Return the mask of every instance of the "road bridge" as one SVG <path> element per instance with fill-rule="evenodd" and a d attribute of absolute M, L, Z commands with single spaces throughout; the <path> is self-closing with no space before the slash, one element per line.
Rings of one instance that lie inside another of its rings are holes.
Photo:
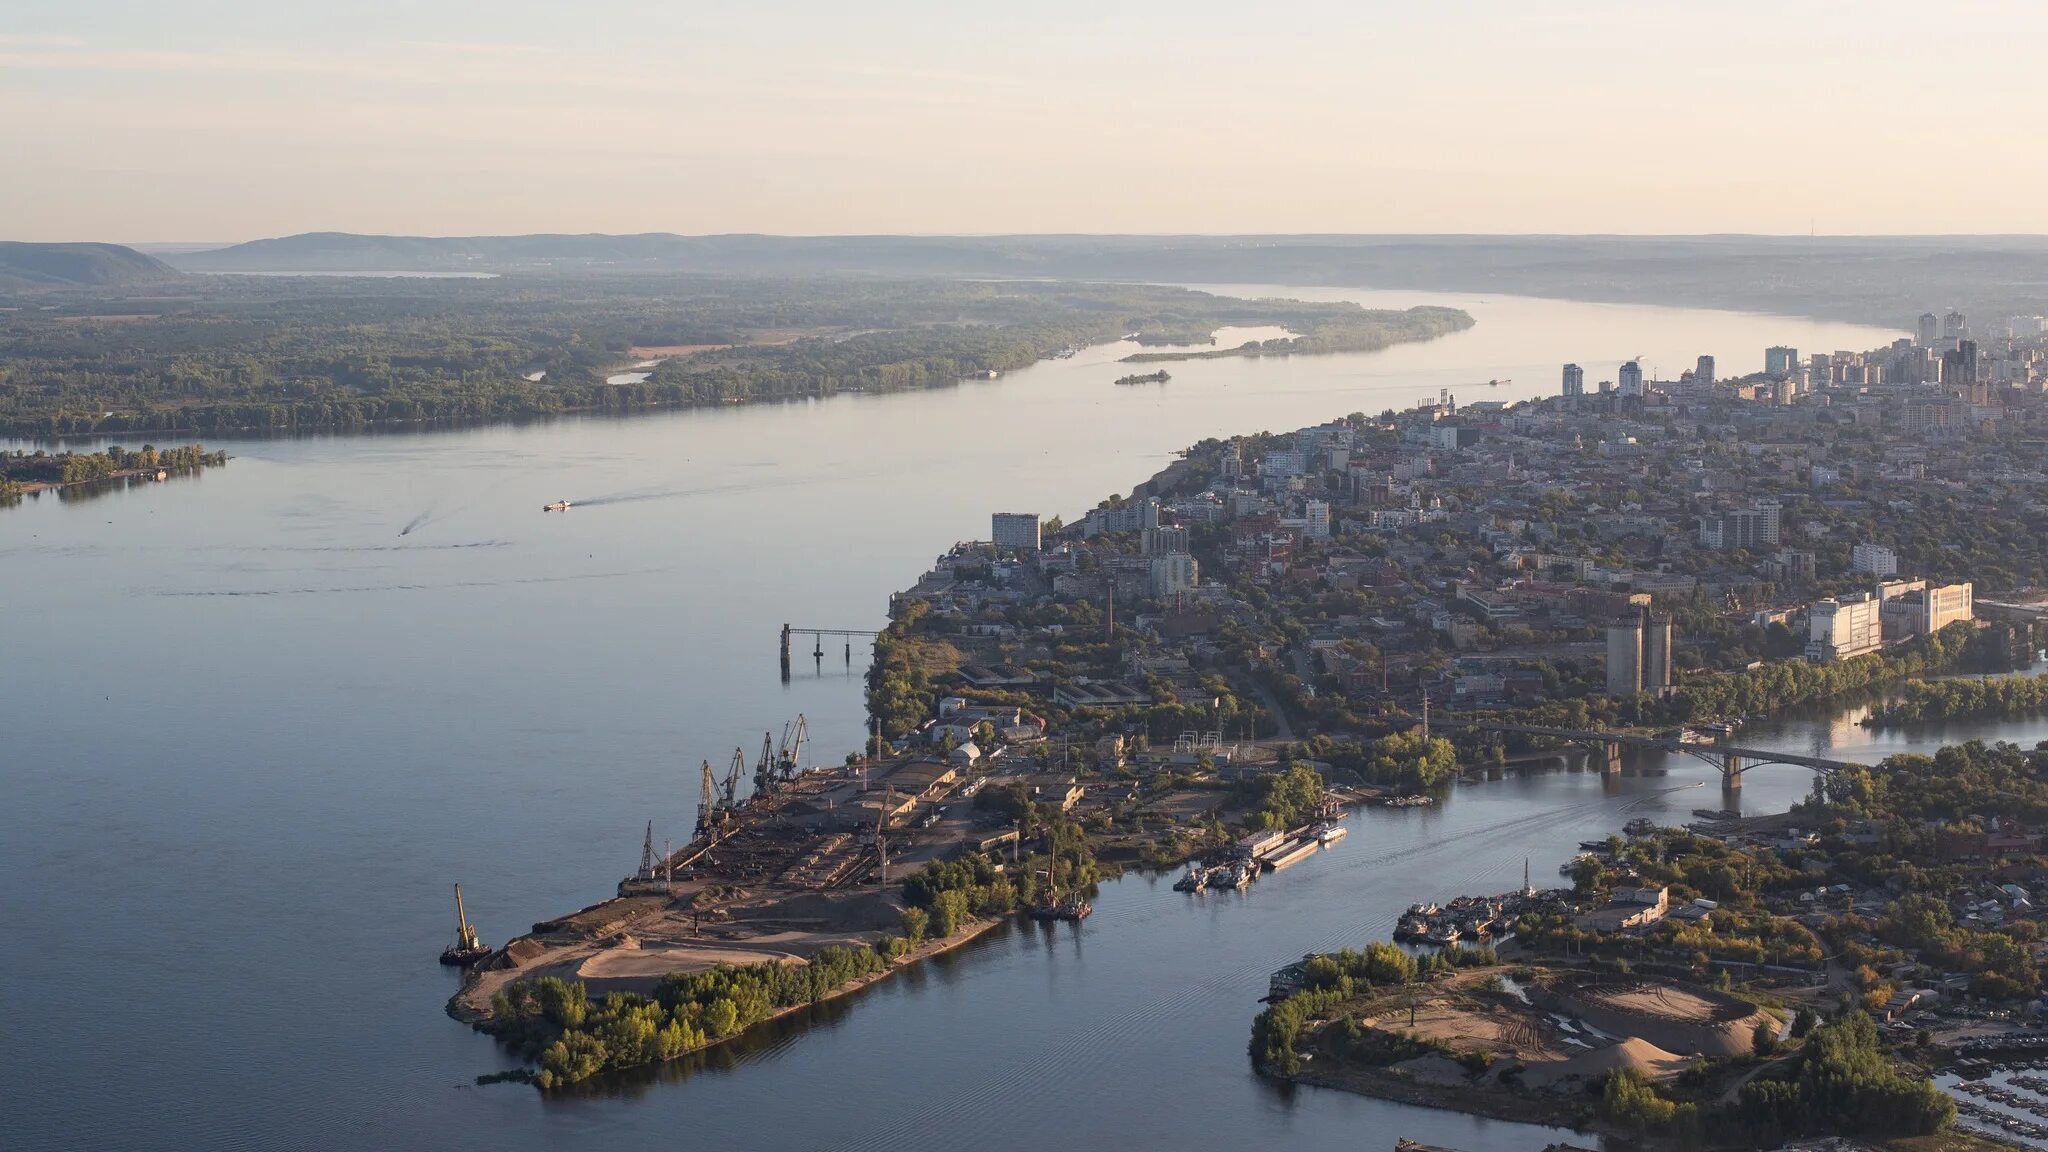
<path fill-rule="evenodd" d="M 1619 730 L 1580 730 L 1438 716 L 1431 723 L 1436 727 L 1555 738 L 1605 754 L 1605 771 L 1619 772 L 1622 748 L 1629 747 L 1689 755 L 1715 766 L 1723 775 L 1724 789 L 1740 789 L 1742 774 L 1752 768 L 1770 765 L 1786 765 L 1806 768 L 1824 775 L 1864 764 L 1796 753 L 1742 747 L 1728 744 L 1706 744 Z"/>

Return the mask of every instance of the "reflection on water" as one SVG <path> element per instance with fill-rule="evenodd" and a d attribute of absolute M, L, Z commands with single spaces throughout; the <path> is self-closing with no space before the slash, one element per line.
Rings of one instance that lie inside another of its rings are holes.
<path fill-rule="evenodd" d="M 1184 361 L 1166 388 L 1114 388 L 1128 342 L 934 392 L 370 436 L 245 440 L 203 482 L 117 486 L 86 505 L 46 499 L 0 510 L 1 634 L 0 870 L 9 877 L 7 1147 L 573 1148 L 676 1141 L 717 1149 L 1041 1147 L 1050 1139 L 1141 1149 L 1355 1146 L 1402 1136 L 1475 1151 L 1536 1148 L 1562 1135 L 1314 1090 L 1283 1092 L 1250 1075 L 1244 1045 L 1268 972 L 1306 952 L 1384 936 L 1411 901 L 1510 889 L 1637 814 L 1681 822 L 1719 796 L 1714 770 L 1684 756 L 1621 780 L 1564 770 L 1459 785 L 1440 809 L 1360 812 L 1346 840 L 1243 894 L 1189 898 L 1149 875 L 1107 883 L 1085 925 L 1015 929 L 711 1056 L 562 1099 L 472 1079 L 507 1063 L 491 1043 L 441 1015 L 454 979 L 433 961 L 448 936 L 447 884 L 460 880 L 483 935 L 497 941 L 605 895 L 633 865 L 647 819 L 662 838 L 688 835 L 699 763 L 805 712 L 822 763 L 858 746 L 864 726 L 859 674 L 776 675 L 780 627 L 875 627 L 895 591 L 954 540 L 984 537 L 994 509 L 1074 516 L 1203 437 L 1298 426 L 1501 377 L 1486 400 L 1547 392 L 1562 361 L 1684 363 L 1707 351 L 1738 372 L 1769 344 L 1864 348 L 1890 339 L 1878 330 L 1733 314 L 1422 294 L 1257 289 L 1382 305 L 1467 304 L 1480 321 L 1470 332 L 1377 354 Z M 1743 737 L 1880 753 L 1930 737 L 1790 720 Z M 1740 798 L 1746 810 L 1784 806 L 1808 787 L 1799 769 L 1758 768 Z M 574 494 L 685 494 L 543 513 L 540 506 Z M 1940 737 L 2028 727 L 1947 725 Z"/>

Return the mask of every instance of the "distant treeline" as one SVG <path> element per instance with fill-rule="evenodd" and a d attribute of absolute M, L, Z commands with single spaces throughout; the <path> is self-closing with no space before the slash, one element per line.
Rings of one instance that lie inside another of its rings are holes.
<path fill-rule="evenodd" d="M 1868 727 L 1893 727 L 1925 721 L 1960 718 L 2014 718 L 2048 710 L 2048 676 L 1990 679 L 1912 680 L 1904 685 L 1902 698 L 1877 709 L 1863 722 Z"/>
<path fill-rule="evenodd" d="M 1234 299 L 1165 286 L 821 278 L 647 277 L 474 280 L 193 279 L 188 294 L 148 297 L 65 297 L 58 306 L 0 311 L 0 432 L 23 436 L 188 431 L 349 429 L 386 422 L 506 418 L 927 388 L 1018 369 L 1067 348 L 1119 339 L 1133 332 L 1207 332 L 1229 325 L 1279 325 L 1305 334 L 1297 351 L 1318 351 L 1420 339 L 1471 321 L 1453 311 L 1369 312 L 1352 304 Z M 642 384 L 608 385 L 604 378 L 650 349 L 704 348 L 665 359 Z"/>

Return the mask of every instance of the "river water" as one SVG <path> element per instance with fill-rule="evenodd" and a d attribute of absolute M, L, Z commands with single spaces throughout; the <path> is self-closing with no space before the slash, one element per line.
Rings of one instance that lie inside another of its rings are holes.
<path fill-rule="evenodd" d="M 992 509 L 1072 515 L 1150 475 L 1193 440 L 1406 405 L 1446 387 L 1468 401 L 1548 393 L 1567 358 L 1598 379 L 1637 353 L 1669 374 L 1706 351 L 1730 374 L 1759 367 L 1765 345 L 1864 349 L 1892 333 L 1778 317 L 1500 298 L 1289 288 L 1289 295 L 1466 306 L 1480 321 L 1470 332 L 1377 354 L 1173 364 L 1168 385 L 1116 388 L 1118 345 L 943 391 L 455 431 L 230 443 L 232 464 L 202 476 L 1 510 L 0 871 L 6 875 L 0 1144 L 10 1148 L 572 1148 L 667 1143 L 710 1149 L 1042 1147 L 1049 1141 L 1164 1149 L 1390 1144 L 1397 1134 L 1473 1150 L 1536 1148 L 1558 1134 L 1318 1091 L 1283 1092 L 1251 1076 L 1243 1051 L 1268 971 L 1306 952 L 1383 936 L 1407 902 L 1516 887 L 1525 859 L 1546 879 L 1582 838 L 1720 803 L 1710 768 L 1687 760 L 1617 781 L 1565 771 L 1456 787 L 1442 809 L 1359 813 L 1339 846 L 1239 895 L 1195 900 L 1147 876 L 1108 884 L 1084 927 L 1014 929 L 734 1050 L 568 1100 L 471 1080 L 507 1064 L 490 1042 L 441 1015 L 455 978 L 433 962 L 450 933 L 449 883 L 460 880 L 487 940 L 602 897 L 635 863 L 647 819 L 660 837 L 686 837 L 702 758 L 718 763 L 803 711 L 824 763 L 859 745 L 863 651 L 833 650 L 784 686 L 775 666 L 778 627 L 875 628 L 889 596 L 954 540 L 985 537 Z M 1751 728 L 1743 741 L 1871 757 L 1937 740 L 1801 719 Z M 1767 767 L 1752 774 L 1744 806 L 1779 810 L 1808 787 L 1804 772 Z M 1938 736 L 2048 737 L 2041 723 L 1951 725 Z"/>

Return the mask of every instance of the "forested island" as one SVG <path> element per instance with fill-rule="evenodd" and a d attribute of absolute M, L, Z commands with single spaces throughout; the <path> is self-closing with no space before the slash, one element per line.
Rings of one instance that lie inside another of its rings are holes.
<path fill-rule="evenodd" d="M 503 418 L 807 398 L 940 387 L 1012 371 L 1068 349 L 1154 333 L 1266 324 L 1304 333 L 1289 352 L 1358 350 L 1429 338 L 1472 323 L 1453 310 L 1368 311 L 1354 304 L 1238 299 L 1162 286 L 884 279 L 675 276 L 513 277 L 477 280 L 185 277 L 143 296 L 130 289 L 0 298 L 0 432 L 24 436 L 190 431 L 349 429 L 384 423 Z M 647 365 L 644 381 L 608 383 L 608 376 Z"/>
<path fill-rule="evenodd" d="M 1154 372 L 1145 374 L 1132 374 L 1123 376 L 1114 381 L 1115 385 L 1126 386 L 1169 382 L 1170 374 L 1164 370 Z"/>
<path fill-rule="evenodd" d="M 1989 679 L 1912 680 L 1903 685 L 1902 697 L 1874 710 L 1863 722 L 1868 727 L 1896 727 L 1927 721 L 1968 718 L 2016 718 L 2048 710 L 2048 676 Z"/>
<path fill-rule="evenodd" d="M 48 453 L 43 451 L 0 453 L 0 502 L 41 490 L 131 477 L 150 476 L 160 477 L 226 463 L 226 451 L 208 452 L 202 445 L 194 444 L 163 450 L 149 444 L 134 452 L 115 445 L 96 453 Z"/>
<path fill-rule="evenodd" d="M 1421 305 L 1398 313 L 1361 311 L 1354 314 L 1339 314 L 1314 323 L 1284 325 L 1299 335 L 1251 341 L 1232 347 L 1133 353 L 1122 360 L 1127 364 L 1230 357 L 1376 351 L 1398 343 L 1431 339 L 1469 328 L 1474 322 L 1469 314 L 1456 309 Z"/>

